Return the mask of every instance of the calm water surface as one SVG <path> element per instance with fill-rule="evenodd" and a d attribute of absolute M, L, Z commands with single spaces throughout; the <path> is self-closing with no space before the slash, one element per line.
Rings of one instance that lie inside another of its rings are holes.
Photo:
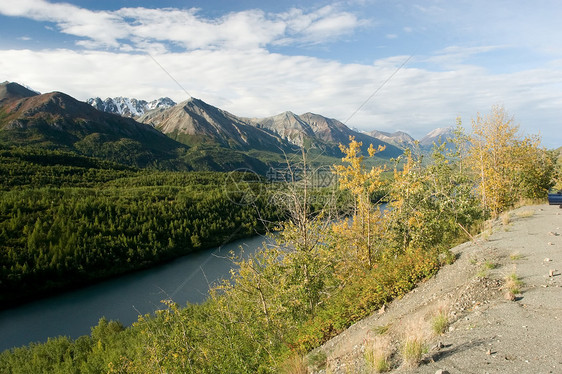
<path fill-rule="evenodd" d="M 221 278 L 228 277 L 233 264 L 227 257 L 230 251 L 240 252 L 241 246 L 246 254 L 253 253 L 266 239 L 260 236 L 236 241 L 221 247 L 187 255 L 172 262 L 151 269 L 130 274 L 91 286 L 27 304 L 11 309 L 0 311 L 0 351 L 17 346 L 27 345 L 31 342 L 44 342 L 50 337 L 63 335 L 75 338 L 90 333 L 90 328 L 98 323 L 99 319 L 104 316 L 111 320 L 118 320 L 125 325 L 129 325 L 136 321 L 139 314 L 146 314 L 162 308 L 161 299 L 171 299 L 183 306 L 186 302 L 199 303 L 206 299 L 209 285 Z"/>

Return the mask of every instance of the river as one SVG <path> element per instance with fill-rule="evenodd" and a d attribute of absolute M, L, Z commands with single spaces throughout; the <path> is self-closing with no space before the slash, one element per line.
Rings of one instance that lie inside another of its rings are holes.
<path fill-rule="evenodd" d="M 166 299 L 172 299 L 180 305 L 202 302 L 206 299 L 209 285 L 217 280 L 228 276 L 233 264 L 227 257 L 230 251 L 240 253 L 241 246 L 246 254 L 253 253 L 266 240 L 262 235 L 232 242 L 223 246 L 187 255 L 165 264 L 150 269 L 129 274 L 77 290 L 64 293 L 9 309 L 0 311 L 0 351 L 34 342 L 45 342 L 48 338 L 62 335 L 74 338 L 90 333 L 90 328 L 96 325 L 102 316 L 110 320 L 118 320 L 127 326 L 136 321 L 139 314 L 151 313 L 163 307 L 160 301 Z"/>

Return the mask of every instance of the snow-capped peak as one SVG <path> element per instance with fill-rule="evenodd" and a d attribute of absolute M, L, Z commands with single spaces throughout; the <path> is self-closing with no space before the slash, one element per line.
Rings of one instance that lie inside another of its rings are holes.
<path fill-rule="evenodd" d="M 139 100 L 135 98 L 118 97 L 112 98 L 107 98 L 102 101 L 99 97 L 87 99 L 87 103 L 91 105 L 95 108 L 101 111 L 117 114 L 126 117 L 131 117 L 136 118 L 151 110 L 162 108 L 164 109 L 177 105 L 174 101 L 167 97 L 154 100 L 150 102 L 143 100 Z"/>

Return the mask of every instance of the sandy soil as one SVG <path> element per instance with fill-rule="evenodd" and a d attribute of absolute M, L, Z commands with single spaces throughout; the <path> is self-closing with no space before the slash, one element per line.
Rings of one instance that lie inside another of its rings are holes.
<path fill-rule="evenodd" d="M 364 356 L 382 327 L 389 328 L 384 334 L 390 336 L 394 350 L 392 357 L 393 373 L 435 373 L 439 370 L 456 373 L 562 373 L 562 210 L 556 206 L 540 205 L 520 208 L 509 213 L 509 221 L 500 219 L 490 223 L 490 229 L 476 238 L 453 249 L 458 258 L 452 265 L 445 266 L 435 277 L 419 285 L 415 290 L 388 305 L 381 311 L 359 322 L 320 348 L 328 356 L 325 367 L 316 369 L 315 373 L 374 373 Z M 424 333 L 427 350 L 417 368 L 405 368 L 399 353 L 405 335 L 417 330 Z M 506 298 L 505 277 L 513 272 L 525 283 L 513 301 Z M 446 332 L 440 336 L 432 332 L 431 321 L 439 309 L 445 309 L 450 323 Z"/>

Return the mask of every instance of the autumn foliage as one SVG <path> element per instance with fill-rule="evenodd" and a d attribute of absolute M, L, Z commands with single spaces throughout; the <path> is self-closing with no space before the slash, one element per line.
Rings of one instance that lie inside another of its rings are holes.
<path fill-rule="evenodd" d="M 514 124 L 514 119 L 507 114 L 503 107 L 495 106 L 489 115 L 484 117 L 480 115 L 472 122 L 473 134 L 470 139 L 472 144 L 469 155 L 469 163 L 474 171 L 482 206 L 486 211 L 495 216 L 524 198 L 536 199 L 545 197 L 547 192 L 553 185 L 553 178 L 556 162 L 553 154 L 540 147 L 540 140 L 538 136 L 522 136 L 518 134 L 518 126 Z"/>

